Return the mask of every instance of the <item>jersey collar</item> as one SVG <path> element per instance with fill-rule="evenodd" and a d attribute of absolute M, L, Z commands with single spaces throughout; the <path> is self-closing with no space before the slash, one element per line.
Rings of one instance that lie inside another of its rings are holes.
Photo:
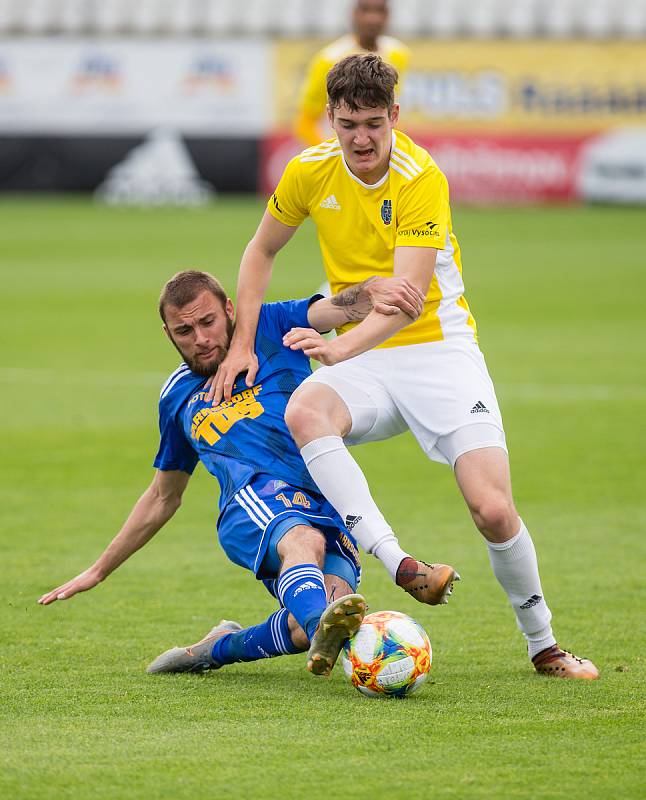
<path fill-rule="evenodd" d="M 359 179 L 349 168 L 346 162 L 342 150 L 341 152 L 342 162 L 349 176 L 364 188 L 369 190 L 376 189 L 383 185 L 389 176 L 390 168 L 390 163 L 383 177 L 377 182 L 373 184 L 368 184 Z M 394 130 L 392 132 L 391 155 L 396 143 L 396 138 Z"/>

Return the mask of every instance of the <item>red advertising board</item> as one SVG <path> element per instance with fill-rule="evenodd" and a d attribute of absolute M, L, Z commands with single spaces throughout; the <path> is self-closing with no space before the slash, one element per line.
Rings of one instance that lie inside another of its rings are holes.
<path fill-rule="evenodd" d="M 572 134 L 568 133 L 531 135 L 523 133 L 506 134 L 496 133 L 441 133 L 412 134 L 413 139 L 428 150 L 448 178 L 452 200 L 456 202 L 481 204 L 568 202 L 578 197 L 577 187 L 582 156 L 585 146 L 595 138 L 595 134 Z M 265 138 L 262 143 L 260 164 L 259 191 L 266 196 L 272 193 L 288 160 L 302 149 L 302 145 L 289 134 L 279 133 Z"/>

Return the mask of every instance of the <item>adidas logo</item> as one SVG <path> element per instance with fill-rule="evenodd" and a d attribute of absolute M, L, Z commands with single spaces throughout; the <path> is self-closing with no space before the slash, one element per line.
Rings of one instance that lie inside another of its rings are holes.
<path fill-rule="evenodd" d="M 543 600 L 542 596 L 538 595 L 532 595 L 526 602 L 520 605 L 520 608 L 526 610 L 538 604 Z"/>
<path fill-rule="evenodd" d="M 303 591 L 313 589 L 319 588 L 316 583 L 311 581 L 307 581 L 299 586 L 295 591 L 293 596 L 295 597 Z"/>
<path fill-rule="evenodd" d="M 351 532 L 354 527 L 361 521 L 362 517 L 360 516 L 347 515 L 345 519 L 345 524 L 348 532 Z"/>
<path fill-rule="evenodd" d="M 484 404 L 480 401 L 478 401 L 471 410 L 470 414 L 481 413 L 490 413 L 489 411 Z"/>
<path fill-rule="evenodd" d="M 320 205 L 321 208 L 336 210 L 341 210 L 341 206 L 337 202 L 335 195 L 332 194 L 325 199 Z"/>

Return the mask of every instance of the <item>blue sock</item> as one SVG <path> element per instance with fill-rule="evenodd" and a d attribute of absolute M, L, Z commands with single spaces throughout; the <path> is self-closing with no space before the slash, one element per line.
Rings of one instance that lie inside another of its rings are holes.
<path fill-rule="evenodd" d="M 279 599 L 283 606 L 289 610 L 306 634 L 310 641 L 318 625 L 320 617 L 327 605 L 327 599 L 322 571 L 316 564 L 303 564 L 289 568 L 280 575 L 277 587 Z"/>
<path fill-rule="evenodd" d="M 212 649 L 212 659 L 221 666 L 243 661 L 252 661 L 275 656 L 300 652 L 292 642 L 288 626 L 288 620 L 289 612 L 285 609 L 281 609 L 269 617 L 266 621 L 258 625 L 226 635 L 217 640 Z"/>

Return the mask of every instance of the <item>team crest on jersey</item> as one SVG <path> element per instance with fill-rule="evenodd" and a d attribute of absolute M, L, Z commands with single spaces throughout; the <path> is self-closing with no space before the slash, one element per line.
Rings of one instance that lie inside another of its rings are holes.
<path fill-rule="evenodd" d="M 385 225 L 390 225 L 392 218 L 392 201 L 388 199 L 383 201 L 381 208 L 381 216 L 382 220 Z"/>

